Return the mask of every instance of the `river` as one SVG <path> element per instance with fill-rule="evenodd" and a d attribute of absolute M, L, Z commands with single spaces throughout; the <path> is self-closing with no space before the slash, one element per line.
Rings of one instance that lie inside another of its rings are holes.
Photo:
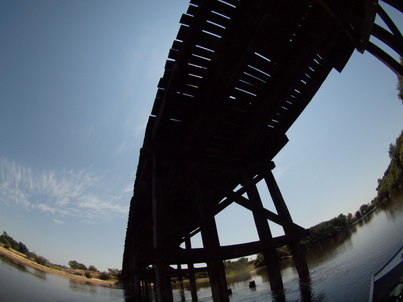
<path fill-rule="evenodd" d="M 310 281 L 301 284 L 294 268 L 288 260 L 282 262 L 282 273 L 285 291 L 277 293 L 271 293 L 267 275 L 263 269 L 240 275 L 237 279 L 228 283 L 233 293 L 230 298 L 231 302 L 290 301 L 368 301 L 371 276 L 387 262 L 399 249 L 403 244 L 403 194 L 382 208 L 376 210 L 368 217 L 357 223 L 354 227 L 334 238 L 318 245 L 307 253 L 307 260 L 310 270 Z M 123 290 L 104 287 L 99 287 L 78 283 L 67 278 L 41 272 L 28 267 L 14 264 L 0 257 L 0 301 L 4 302 L 37 301 L 132 301 Z M 211 293 L 208 287 L 198 289 L 199 301 L 211 301 Z M 191 301 L 190 292 L 181 293 L 175 289 L 174 294 L 175 301 Z M 248 287 L 251 280 L 255 281 L 257 286 L 253 290 Z"/>

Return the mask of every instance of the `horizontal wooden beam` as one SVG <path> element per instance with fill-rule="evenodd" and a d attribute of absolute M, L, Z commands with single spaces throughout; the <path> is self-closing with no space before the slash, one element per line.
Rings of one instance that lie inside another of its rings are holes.
<path fill-rule="evenodd" d="M 247 243 L 223 246 L 213 250 L 209 250 L 202 248 L 184 249 L 180 248 L 169 250 L 159 251 L 154 249 L 138 257 L 142 263 L 153 263 L 157 261 L 165 261 L 171 264 L 204 263 L 207 261 L 215 259 L 219 259 L 223 260 L 237 258 L 257 254 L 270 247 L 280 247 L 295 241 L 308 234 L 308 230 L 303 232 L 296 232 L 291 235 L 284 235 L 265 241 L 256 241 Z"/>

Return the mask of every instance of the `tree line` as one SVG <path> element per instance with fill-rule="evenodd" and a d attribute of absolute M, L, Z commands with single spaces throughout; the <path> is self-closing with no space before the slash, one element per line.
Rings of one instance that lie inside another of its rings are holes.
<path fill-rule="evenodd" d="M 396 144 L 390 144 L 389 149 L 389 156 L 391 161 L 382 178 L 378 179 L 377 196 L 374 202 L 377 204 L 381 203 L 390 198 L 393 194 L 397 192 L 402 188 L 403 180 L 403 130 L 400 135 L 396 140 Z"/>
<path fill-rule="evenodd" d="M 44 266 L 50 267 L 61 270 L 62 269 L 69 269 L 65 266 L 59 265 L 51 263 L 49 260 L 42 256 L 37 255 L 35 252 L 31 252 L 25 244 L 17 241 L 10 237 L 5 230 L 3 233 L 0 237 L 0 243 L 4 248 L 8 249 L 12 249 L 16 251 L 25 255 L 27 259 L 37 263 Z M 75 260 L 71 260 L 68 264 L 69 264 L 70 268 L 76 270 L 82 270 L 82 273 L 76 273 L 74 274 L 83 275 L 89 278 L 95 276 L 100 279 L 103 280 L 118 279 L 120 275 L 121 271 L 117 269 L 108 268 L 108 272 L 100 272 L 95 266 L 91 265 L 87 266 Z"/>
<path fill-rule="evenodd" d="M 27 258 L 41 265 L 45 265 L 45 266 L 49 264 L 49 262 L 45 257 L 38 255 L 34 252 L 31 252 L 25 244 L 21 242 L 19 242 L 15 240 L 7 234 L 4 230 L 2 235 L 0 235 L 0 242 L 6 249 L 10 249 L 10 248 L 23 254 L 27 256 Z"/>
<path fill-rule="evenodd" d="M 94 273 L 99 273 L 95 275 L 97 276 L 97 277 L 102 280 L 119 279 L 121 274 L 121 271 L 117 269 L 108 268 L 108 272 L 100 272 L 95 266 L 91 265 L 87 267 L 87 266 L 74 260 L 70 260 L 68 264 L 69 264 L 70 268 L 76 270 L 80 270 L 84 271 L 84 275 L 88 278 L 92 277 Z"/>
<path fill-rule="evenodd" d="M 382 203 L 388 201 L 391 196 L 397 193 L 402 189 L 403 179 L 403 131 L 402 131 L 395 144 L 390 144 L 389 149 L 389 156 L 391 161 L 382 178 L 378 180 L 377 195 L 370 203 L 361 205 L 354 215 L 352 213 L 348 213 L 348 215 L 341 214 L 327 221 L 322 222 L 310 228 L 309 229 L 309 234 L 301 239 L 301 243 L 304 248 L 308 249 L 313 245 L 323 240 L 325 240 L 334 236 L 346 229 L 351 225 L 372 211 L 376 207 Z M 279 257 L 287 257 L 291 255 L 289 248 L 286 246 L 275 249 Z M 254 262 L 255 267 L 259 267 L 264 266 L 264 259 L 262 254 L 258 254 Z M 403 93 L 401 90 L 401 94 L 403 97 Z M 403 80 L 401 87 L 403 87 Z"/>

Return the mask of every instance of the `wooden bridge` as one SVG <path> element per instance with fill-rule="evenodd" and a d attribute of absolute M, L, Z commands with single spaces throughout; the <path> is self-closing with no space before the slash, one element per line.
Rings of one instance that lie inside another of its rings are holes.
<path fill-rule="evenodd" d="M 341 71 L 355 49 L 362 52 L 370 51 L 399 75 L 403 75 L 401 64 L 368 40 L 372 34 L 403 57 L 403 39 L 398 29 L 376 0 L 192 0 L 187 12 L 182 16 L 180 29 L 169 53 L 164 74 L 159 83 L 155 101 L 147 126 L 143 146 L 141 150 L 130 208 L 123 260 L 123 277 L 126 286 L 133 289 L 136 301 L 148 301 L 150 284 L 154 287 L 159 302 L 172 301 L 171 277 L 187 275 L 190 281 L 192 300 L 197 301 L 194 263 L 206 263 L 214 301 L 229 301 L 223 260 L 263 253 L 272 289 L 283 288 L 275 247 L 289 245 L 300 278 L 309 278 L 309 271 L 298 240 L 308 232 L 293 221 L 271 171 L 274 166 L 272 159 L 287 143 L 286 132 L 308 104 L 332 69 Z M 215 216 L 232 203 L 236 203 L 251 211 L 256 225 L 259 241 L 229 246 L 220 246 Z M 277 212 L 264 208 L 256 184 L 265 180 Z M 268 220 L 283 227 L 285 235 L 277 237 L 272 236 Z M 204 248 L 192 248 L 189 239 L 200 231 Z M 389 5 L 402 12 L 402 1 L 384 0 Z M 381 17 L 389 29 L 374 24 L 376 14 Z"/>

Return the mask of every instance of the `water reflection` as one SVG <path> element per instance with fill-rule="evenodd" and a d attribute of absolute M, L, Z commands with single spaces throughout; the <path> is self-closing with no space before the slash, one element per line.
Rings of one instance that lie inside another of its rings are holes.
<path fill-rule="evenodd" d="M 33 269 L 33 275 L 38 278 L 44 280 L 48 279 L 47 278 L 47 273 L 44 271 L 39 270 L 35 269 Z"/>
<path fill-rule="evenodd" d="M 92 286 L 90 282 L 81 283 L 76 281 L 72 279 L 69 279 L 69 286 L 72 290 L 85 293 L 89 293 L 93 295 L 96 295 L 97 293 L 97 286 Z"/>
<path fill-rule="evenodd" d="M 24 264 L 18 262 L 13 260 L 13 259 L 7 257 L 6 255 L 0 254 L 0 260 L 12 266 L 20 271 L 24 272 L 28 271 L 27 270 Z"/>
<path fill-rule="evenodd" d="M 26 265 L 6 256 L 7 255 L 0 254 L 0 260 L 6 263 L 22 272 L 30 274 L 37 278 L 44 280 L 46 280 L 47 276 L 46 272 L 26 266 Z"/>
<path fill-rule="evenodd" d="M 324 301 L 328 302 L 349 301 L 366 301 L 368 297 L 371 276 L 399 249 L 403 241 L 403 198 L 401 197 L 395 202 L 389 203 L 374 211 L 370 216 L 358 223 L 348 231 L 341 233 L 332 239 L 321 243 L 310 249 L 307 254 L 307 261 L 310 268 L 310 277 L 303 280 L 299 279 L 291 258 L 282 260 L 281 267 L 284 285 L 284 290 L 275 292 L 270 291 L 269 278 L 264 268 L 228 277 L 228 285 L 234 291 L 230 298 L 230 302 L 295 301 Z M 84 301 L 88 302 L 103 301 L 117 301 L 136 302 L 134 298 L 122 290 L 91 286 L 71 280 L 38 271 L 15 262 L 0 255 L 0 276 L 2 287 L 0 291 L 0 301 L 42 301 L 46 302 L 59 301 Z M 199 302 L 212 302 L 211 293 L 208 281 L 198 284 L 198 290 Z M 174 291 L 174 301 L 191 301 L 191 294 L 185 283 L 185 290 L 180 293 L 179 289 Z M 256 288 L 249 288 L 249 283 L 253 279 L 256 283 Z M 156 301 L 153 293 L 151 300 Z"/>
<path fill-rule="evenodd" d="M 312 285 L 311 278 L 309 275 L 303 278 L 299 278 L 294 267 L 290 266 L 293 261 L 289 258 L 282 260 L 282 264 L 283 272 L 285 267 L 293 268 L 294 272 L 294 278 L 285 283 L 284 289 L 270 291 L 272 301 L 280 302 L 287 301 L 286 297 L 291 296 L 299 297 L 298 301 L 302 301 L 306 302 L 313 301 L 324 301 L 324 295 L 315 295 L 312 289 Z M 261 268 L 254 271 L 256 275 L 261 277 L 260 286 L 268 286 L 269 281 L 269 277 L 267 272 L 265 268 Z M 289 290 L 289 283 L 295 283 L 298 282 L 299 286 L 299 294 L 297 291 L 293 296 L 293 292 Z"/>
<path fill-rule="evenodd" d="M 227 278 L 227 283 L 229 284 L 233 284 L 237 282 L 246 281 L 250 280 L 251 278 L 251 273 L 249 272 L 242 272 L 228 277 Z"/>
<path fill-rule="evenodd" d="M 344 251 L 348 250 L 352 248 L 352 243 L 351 238 L 352 234 L 357 230 L 347 230 L 342 232 L 338 234 L 334 237 L 324 241 L 318 243 L 313 246 L 307 251 L 306 256 L 307 261 L 312 269 L 313 268 L 321 265 L 326 262 L 330 259 L 335 257 L 341 252 L 340 249 Z"/>
<path fill-rule="evenodd" d="M 385 203 L 381 205 L 382 210 L 384 210 L 386 214 L 388 219 L 394 221 L 398 220 L 402 215 L 403 213 L 403 207 L 398 205 L 403 205 L 403 189 L 402 192 L 394 197 L 394 202 Z"/>
<path fill-rule="evenodd" d="M 280 262 L 285 290 L 275 291 L 270 290 L 268 274 L 264 268 L 258 269 L 249 273 L 233 276 L 228 280 L 229 286 L 235 289 L 230 301 L 337 301 L 349 300 L 354 301 L 364 301 L 368 299 L 368 295 L 371 277 L 388 258 L 387 254 L 403 241 L 401 230 L 403 226 L 403 194 L 393 201 L 383 205 L 372 213 L 361 220 L 349 229 L 340 233 L 334 237 L 313 246 L 307 251 L 306 258 L 310 268 L 311 276 L 304 279 L 299 279 L 291 257 Z M 248 280 L 256 280 L 257 288 L 249 289 L 247 284 Z"/>

